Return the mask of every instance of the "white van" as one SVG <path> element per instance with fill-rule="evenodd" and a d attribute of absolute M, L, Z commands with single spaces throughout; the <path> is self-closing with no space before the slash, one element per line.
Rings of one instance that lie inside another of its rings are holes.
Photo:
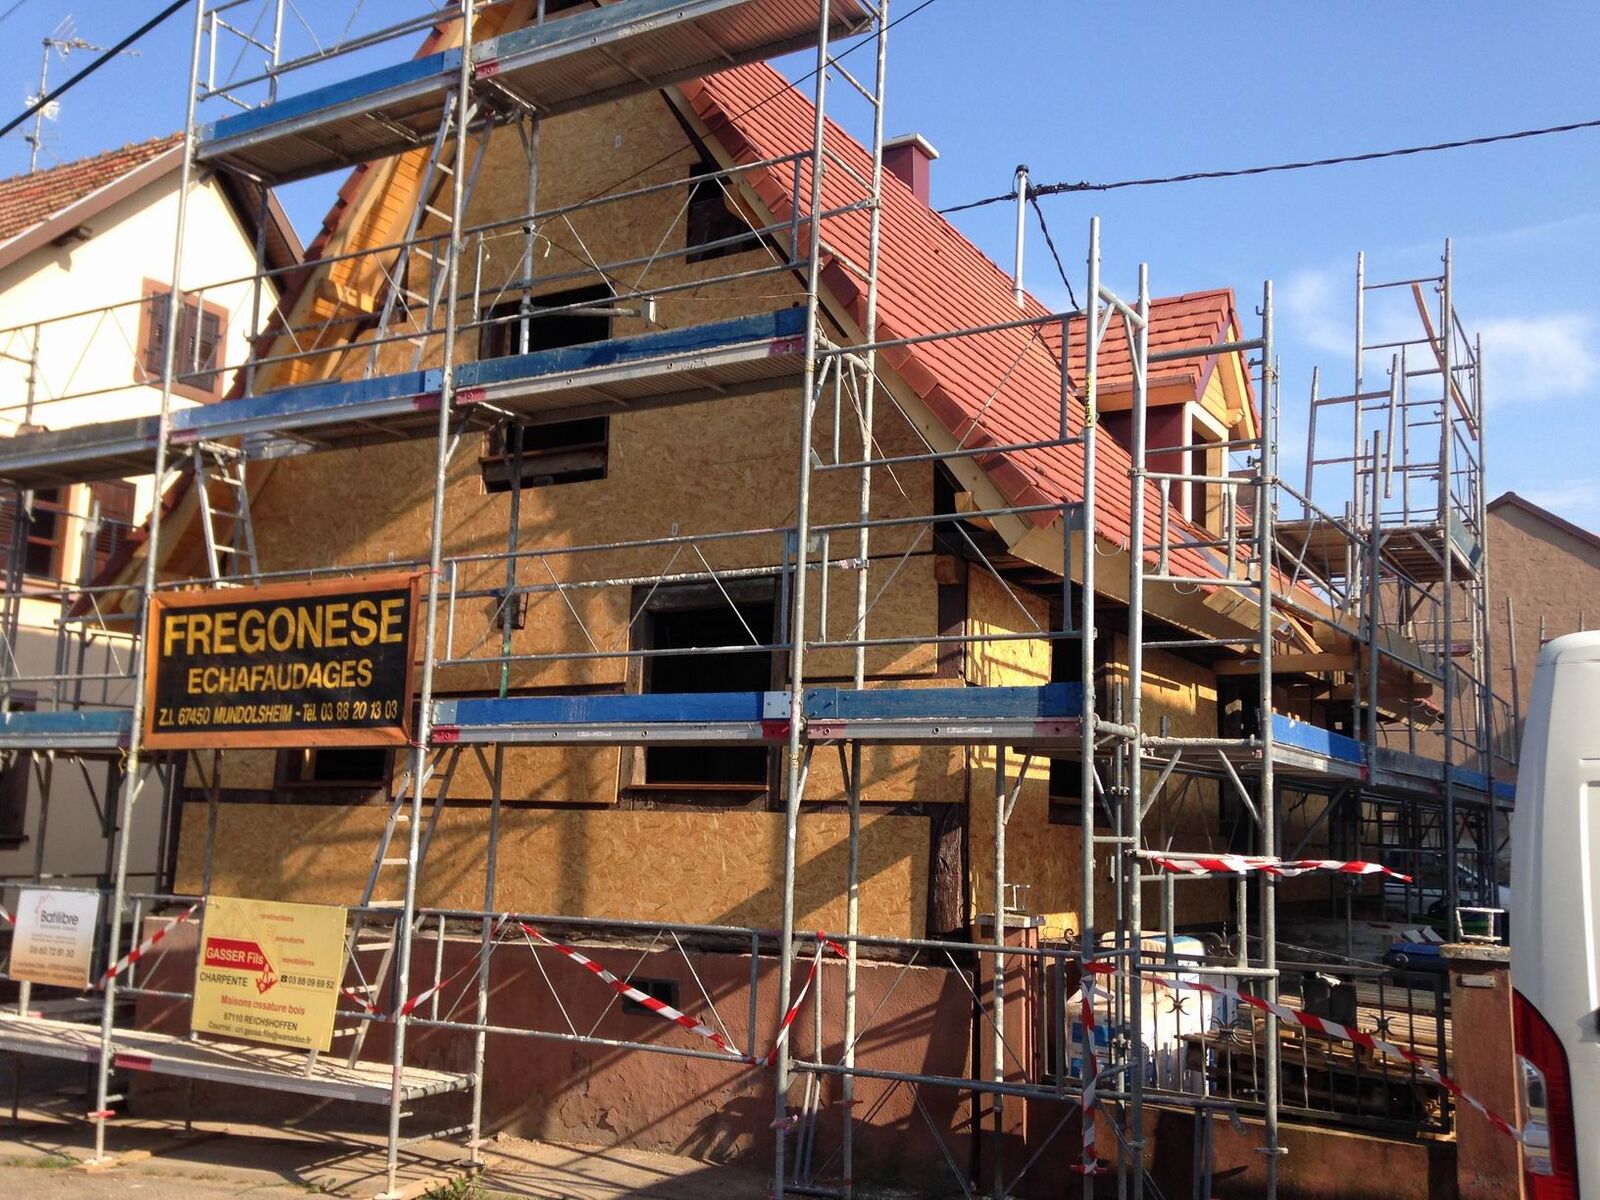
<path fill-rule="evenodd" d="M 1523 741 L 1512 831 L 1512 910 L 1516 915 L 1511 954 L 1516 1043 L 1526 1119 L 1524 1166 L 1529 1200 L 1600 1197 L 1600 980 L 1600 782 L 1600 631 L 1555 638 L 1541 650 Z M 1580 1143 L 1576 1128 L 1588 1131 Z"/>

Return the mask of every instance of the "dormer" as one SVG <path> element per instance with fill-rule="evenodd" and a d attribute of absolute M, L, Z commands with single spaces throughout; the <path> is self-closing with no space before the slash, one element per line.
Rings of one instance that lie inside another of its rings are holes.
<path fill-rule="evenodd" d="M 1248 356 L 1236 351 L 1153 365 L 1149 374 L 1146 441 L 1150 471 L 1218 477 L 1229 474 L 1228 444 L 1257 437 L 1258 418 Z M 1149 350 L 1155 355 L 1165 346 L 1220 345 L 1243 339 L 1231 288 L 1159 299 L 1152 302 Z M 1099 402 L 1103 429 L 1129 450 L 1132 445 L 1132 383 L 1125 364 L 1126 348 L 1119 322 L 1113 322 L 1102 351 Z M 1224 489 L 1215 483 L 1170 483 L 1173 511 L 1217 534 L 1223 531 Z M 1239 496 L 1247 505 L 1251 497 Z"/>

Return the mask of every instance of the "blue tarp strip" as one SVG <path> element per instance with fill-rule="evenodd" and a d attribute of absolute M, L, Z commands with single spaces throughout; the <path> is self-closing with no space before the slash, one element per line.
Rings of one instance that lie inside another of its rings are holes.
<path fill-rule="evenodd" d="M 127 734 L 131 729 L 131 714 L 128 710 L 100 709 L 94 710 L 33 712 L 29 711 L 15 711 L 6 713 L 0 721 L 0 735 Z"/>
<path fill-rule="evenodd" d="M 1037 687 L 967 687 L 857 690 L 841 689 L 810 689 L 805 693 L 804 714 L 808 720 L 930 719 L 1059 719 L 1075 717 L 1081 712 L 1081 688 L 1078 684 L 1060 683 Z"/>
<path fill-rule="evenodd" d="M 764 718 L 766 692 L 713 692 L 698 693 L 550 696 L 444 700 L 435 705 L 435 722 L 441 725 L 471 728 L 521 725 L 738 722 L 759 722 Z"/>

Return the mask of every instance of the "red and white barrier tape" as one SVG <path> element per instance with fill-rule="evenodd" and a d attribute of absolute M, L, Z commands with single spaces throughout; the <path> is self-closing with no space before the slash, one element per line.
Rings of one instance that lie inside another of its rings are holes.
<path fill-rule="evenodd" d="M 1231 854 L 1212 855 L 1144 853 L 1139 856 L 1164 870 L 1175 873 L 1198 876 L 1217 874 L 1243 874 L 1255 871 L 1280 876 L 1293 876 L 1318 871 L 1358 875 L 1381 874 L 1410 883 L 1411 877 L 1377 863 L 1361 861 L 1327 860 L 1284 860 L 1268 857 Z"/>
<path fill-rule="evenodd" d="M 820 931 L 816 934 L 817 944 L 811 967 L 798 994 L 781 1020 L 773 1045 L 763 1061 L 767 1067 L 775 1066 L 780 1049 L 786 1042 L 790 1028 L 795 1020 L 813 982 L 820 970 L 824 949 L 829 949 L 843 957 L 847 955 L 844 947 L 828 938 Z"/>
<path fill-rule="evenodd" d="M 419 1007 L 470 970 L 476 969 L 486 953 L 495 947 L 502 929 L 509 920 L 509 914 L 502 914 L 492 927 L 487 947 L 480 945 L 478 952 L 466 961 L 453 972 L 404 1002 L 390 1020 L 409 1015 Z"/>
<path fill-rule="evenodd" d="M 368 1014 L 383 1019 L 387 1019 L 380 1008 L 368 1001 L 358 989 L 350 987 L 340 987 L 340 994 L 355 1002 Z"/>
<path fill-rule="evenodd" d="M 115 964 L 108 968 L 95 986 L 102 989 L 115 977 L 136 963 L 169 934 L 172 930 L 188 921 L 204 902 L 198 900 L 169 924 L 158 929 L 147 939 L 132 949 Z"/>
<path fill-rule="evenodd" d="M 1286 1005 L 1271 1003 L 1259 997 L 1223 986 L 1145 974 L 1142 979 L 1170 990 L 1192 990 L 1229 998 L 1259 1011 L 1277 1016 L 1279 1020 L 1329 1038 L 1346 1041 L 1369 1050 L 1402 1059 L 1458 1100 L 1472 1107 L 1499 1131 L 1519 1142 L 1523 1139 L 1521 1132 L 1505 1118 L 1462 1090 L 1456 1083 L 1414 1052 L 1365 1032 Z"/>
<path fill-rule="evenodd" d="M 557 951 L 592 973 L 612 987 L 617 993 L 665 1019 L 673 1022 L 709 1041 L 724 1053 L 741 1061 L 750 1060 L 733 1048 L 722 1034 L 712 1028 L 632 986 L 575 949 L 548 937 L 531 925 L 519 922 L 520 929 L 532 939 Z"/>
<path fill-rule="evenodd" d="M 1094 1027 L 1095 983 L 1096 975 L 1116 973 L 1114 964 L 1085 961 L 1081 987 L 1082 1000 L 1081 1021 L 1083 1044 L 1081 1117 L 1082 1135 L 1082 1160 L 1071 1168 L 1076 1174 L 1091 1175 L 1101 1173 L 1104 1169 L 1099 1165 L 1096 1149 L 1096 1120 L 1098 1061 L 1094 1049 Z"/>

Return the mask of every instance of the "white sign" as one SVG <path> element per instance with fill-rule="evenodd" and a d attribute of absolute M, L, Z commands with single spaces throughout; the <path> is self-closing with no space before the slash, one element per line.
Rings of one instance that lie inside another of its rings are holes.
<path fill-rule="evenodd" d="M 99 893 L 32 888 L 22 888 L 19 895 L 9 971 L 10 979 L 82 989 L 90 985 L 99 903 Z"/>

